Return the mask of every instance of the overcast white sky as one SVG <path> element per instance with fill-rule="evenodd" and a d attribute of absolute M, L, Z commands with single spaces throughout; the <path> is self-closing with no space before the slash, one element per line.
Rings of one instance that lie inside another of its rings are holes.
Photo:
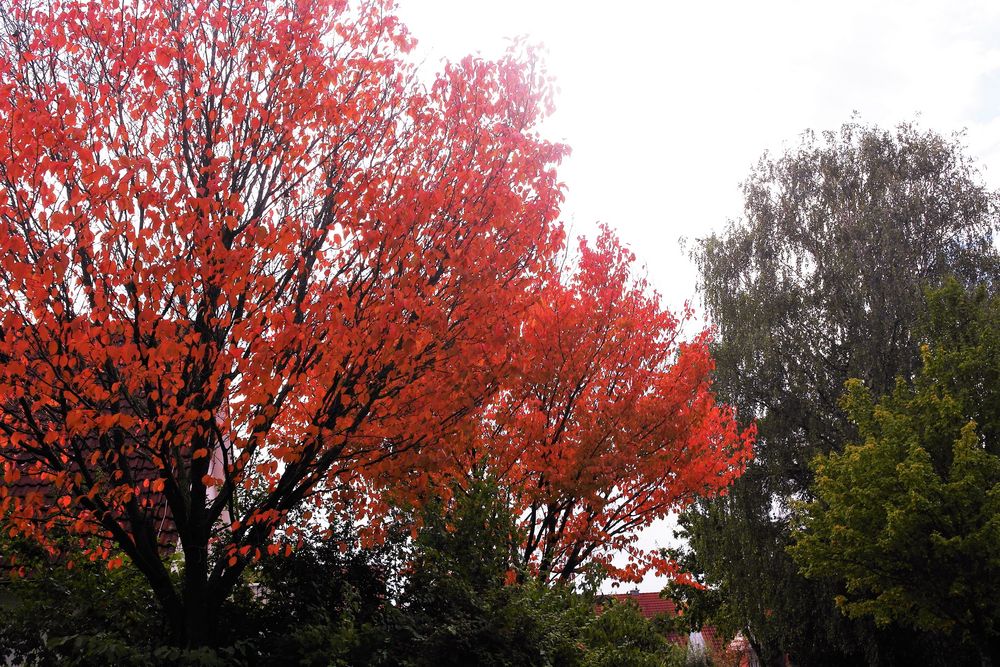
<path fill-rule="evenodd" d="M 613 226 L 647 266 L 653 283 L 672 307 L 694 298 L 694 268 L 678 245 L 679 237 L 698 238 L 718 229 L 741 212 L 738 185 L 764 149 L 779 150 L 805 129 L 835 129 L 856 111 L 862 121 L 888 125 L 917 118 L 923 126 L 947 133 L 966 129 L 969 153 L 978 159 L 991 186 L 1000 184 L 1000 3 L 994 0 L 886 1 L 837 0 L 821 3 L 804 0 L 665 2 L 619 0 L 615 3 L 561 0 L 398 0 L 400 15 L 419 41 L 418 54 L 428 66 L 476 52 L 489 56 L 501 53 L 510 37 L 525 35 L 547 47 L 547 66 L 559 85 L 558 109 L 543 129 L 548 137 L 568 143 L 574 151 L 559 172 L 568 189 L 563 218 L 576 232 L 590 234 L 599 220 Z M 658 530 L 647 539 L 663 543 L 666 531 Z"/>
<path fill-rule="evenodd" d="M 696 238 L 718 228 L 740 211 L 739 183 L 765 148 L 779 149 L 805 129 L 833 129 L 857 111 L 862 120 L 889 125 L 919 117 L 922 125 L 945 132 L 967 129 L 970 152 L 981 159 L 990 182 L 997 182 L 1000 169 L 1000 2 L 985 0 L 811 2 L 806 0 L 736 2 L 663 2 L 623 0 L 614 3 L 561 0 L 399 0 L 399 12 L 419 42 L 418 53 L 431 68 L 440 60 L 477 52 L 490 56 L 502 51 L 508 38 L 524 34 L 548 48 L 547 64 L 560 89 L 557 112 L 544 127 L 549 137 L 567 142 L 574 151 L 560 172 L 569 190 L 564 219 L 578 231 L 591 231 L 596 220 L 611 223 L 647 264 L 654 283 L 670 304 L 678 304 L 693 294 L 693 268 L 678 248 L 678 237 Z"/>

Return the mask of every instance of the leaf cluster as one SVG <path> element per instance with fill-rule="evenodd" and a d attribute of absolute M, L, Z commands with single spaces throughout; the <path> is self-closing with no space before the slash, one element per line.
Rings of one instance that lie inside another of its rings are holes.
<path fill-rule="evenodd" d="M 894 390 L 897 377 L 912 378 L 921 366 L 920 329 L 926 308 L 924 288 L 940 286 L 952 275 L 964 287 L 997 280 L 998 255 L 993 241 L 998 229 L 997 198 L 986 187 L 958 137 L 944 137 L 908 123 L 888 130 L 851 121 L 832 133 L 808 133 L 782 154 L 763 156 L 743 185 L 745 212 L 722 233 L 701 240 L 693 254 L 700 270 L 700 292 L 717 336 L 714 346 L 716 392 L 743 419 L 756 419 L 758 435 L 752 463 L 726 496 L 698 503 L 681 518 L 682 531 L 692 547 L 692 566 L 719 595 L 718 621 L 741 629 L 765 660 L 779 661 L 785 653 L 808 664 L 903 661 L 918 642 L 908 630 L 844 618 L 832 600 L 846 591 L 835 582 L 803 579 L 786 550 L 791 540 L 793 506 L 812 497 L 814 473 L 809 463 L 818 455 L 841 450 L 858 432 L 839 402 L 846 380 L 859 377 L 876 397 Z"/>
<path fill-rule="evenodd" d="M 815 460 L 815 499 L 801 508 L 801 523 L 791 552 L 807 576 L 844 580 L 847 592 L 837 602 L 851 616 L 870 616 L 881 625 L 897 622 L 928 632 L 949 635 L 974 646 L 988 659 L 1000 659 L 1000 603 L 1000 442 L 996 428 L 1000 414 L 997 379 L 1000 372 L 1000 295 L 985 288 L 966 292 L 955 281 L 929 295 L 929 321 L 921 371 L 912 383 L 900 380 L 893 391 L 877 400 L 861 381 L 850 381 L 843 406 L 859 428 L 859 443 Z"/>

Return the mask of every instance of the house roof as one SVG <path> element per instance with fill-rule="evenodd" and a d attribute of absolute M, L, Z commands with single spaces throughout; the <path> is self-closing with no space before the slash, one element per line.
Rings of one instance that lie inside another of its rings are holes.
<path fill-rule="evenodd" d="M 729 648 L 723 638 L 714 626 L 703 626 L 700 630 L 704 644 L 708 650 L 709 654 L 713 656 L 722 656 L 726 654 Z"/>
<path fill-rule="evenodd" d="M 620 602 L 632 601 L 636 602 L 642 615 L 647 619 L 651 619 L 657 616 L 663 615 L 676 616 L 676 609 L 673 602 L 660 596 L 658 592 L 633 592 L 631 593 L 613 594 L 611 597 Z"/>
<path fill-rule="evenodd" d="M 158 477 L 158 472 L 149 459 L 136 454 L 132 456 L 130 462 L 137 485 L 136 499 L 155 531 L 160 548 L 165 552 L 170 552 L 175 548 L 179 537 L 170 510 L 163 493 L 150 488 L 149 483 Z M 44 479 L 39 471 L 41 467 L 38 461 L 10 461 L 17 469 L 17 475 L 3 484 L 6 493 L 14 504 L 14 512 L 21 503 L 29 502 L 49 504 L 54 503 L 59 492 L 52 483 Z M 78 470 L 75 465 L 70 467 L 70 473 Z"/>
<path fill-rule="evenodd" d="M 672 632 L 668 634 L 668 641 L 687 647 L 691 642 L 693 637 L 700 635 L 700 639 L 696 640 L 710 655 L 720 659 L 728 654 L 735 655 L 739 660 L 739 664 L 749 664 L 748 651 L 753 652 L 748 646 L 733 647 L 727 645 L 723 637 L 714 626 L 704 626 L 697 632 L 690 635 L 677 634 Z M 650 619 L 663 615 L 672 617 L 677 615 L 677 610 L 673 602 L 660 596 L 658 592 L 635 592 L 616 594 L 609 596 L 619 602 L 636 602 L 640 612 L 645 618 Z"/>

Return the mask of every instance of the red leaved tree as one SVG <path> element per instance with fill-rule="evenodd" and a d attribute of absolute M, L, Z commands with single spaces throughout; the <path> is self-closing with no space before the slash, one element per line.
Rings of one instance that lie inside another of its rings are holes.
<path fill-rule="evenodd" d="M 487 409 L 480 441 L 474 449 L 473 468 L 495 477 L 511 494 L 511 504 L 525 534 L 515 549 L 517 564 L 543 580 L 571 580 L 588 563 L 602 563 L 613 578 L 637 581 L 652 567 L 678 576 L 676 568 L 653 551 L 635 547 L 639 531 L 698 497 L 720 493 L 742 471 L 751 453 L 754 430 L 739 431 L 729 408 L 715 402 L 711 389 L 712 361 L 705 332 L 689 342 L 680 342 L 682 321 L 660 306 L 659 300 L 633 272 L 634 257 L 606 228 L 593 247 L 581 242 L 576 270 L 550 280 L 524 323 L 513 375 Z M 624 568 L 613 563 L 616 554 L 628 558 Z"/>
<path fill-rule="evenodd" d="M 432 476 L 461 439 L 452 437 L 495 387 L 494 361 L 505 358 L 505 337 L 562 237 L 555 220 L 561 193 L 553 169 L 565 150 L 541 140 L 531 130 L 548 106 L 546 81 L 519 57 L 453 63 L 430 85 L 420 85 L 405 58 L 411 39 L 381 0 L 348 6 L 335 0 L 154 0 L 120 4 L 77 0 L 11 0 L 0 7 L 0 453 L 3 466 L 0 507 L 6 530 L 43 539 L 54 530 L 79 535 L 100 554 L 123 551 L 150 582 L 179 645 L 209 642 L 216 612 L 250 562 L 297 535 L 289 516 L 311 503 L 358 517 L 379 515 L 377 488 L 402 476 Z M 161 558 L 162 529 L 172 521 L 184 559 L 177 584 Z"/>

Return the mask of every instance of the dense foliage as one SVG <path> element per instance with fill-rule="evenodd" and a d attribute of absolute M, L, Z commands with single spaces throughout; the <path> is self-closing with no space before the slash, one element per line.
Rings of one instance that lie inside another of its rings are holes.
<path fill-rule="evenodd" d="M 1000 662 L 1000 295 L 994 289 L 965 292 L 955 282 L 930 295 L 928 340 L 923 350 L 923 366 L 912 383 L 901 381 L 894 390 L 877 401 L 861 381 L 851 381 L 844 401 L 847 412 L 859 429 L 860 443 L 815 460 L 814 500 L 800 509 L 802 524 L 791 552 L 807 576 L 840 579 L 846 583 L 846 593 L 837 602 L 851 616 L 872 616 L 879 624 L 898 622 L 926 632 L 946 634 L 975 647 L 986 661 Z"/>
<path fill-rule="evenodd" d="M 154 601 L 143 578 L 131 567 L 108 570 L 104 561 L 92 561 L 80 552 L 68 557 L 73 562 L 59 562 L 33 541 L 3 537 L 0 545 L 9 562 L 14 559 L 13 566 L 26 569 L 25 576 L 0 579 L 0 660 L 11 654 L 23 660 L 36 660 L 43 664 L 56 661 L 50 641 L 64 644 L 73 651 L 73 643 L 99 644 L 102 637 L 111 636 L 117 641 L 141 646 L 149 637 L 161 634 L 162 626 Z"/>
<path fill-rule="evenodd" d="M 702 240 L 695 253 L 701 276 L 701 293 L 709 316 L 717 328 L 715 389 L 744 419 L 755 418 L 759 430 L 754 462 L 726 497 L 702 502 L 681 521 L 693 549 L 689 562 L 719 594 L 719 621 L 742 631 L 767 660 L 778 662 L 787 651 L 797 661 L 809 664 L 905 660 L 904 653 L 921 644 L 906 631 L 877 630 L 872 624 L 846 620 L 832 601 L 843 591 L 827 582 L 804 580 L 785 549 L 790 543 L 790 512 L 794 501 L 810 497 L 813 475 L 808 463 L 818 454 L 839 450 L 857 436 L 839 401 L 848 378 L 860 378 L 876 396 L 892 390 L 898 376 L 911 377 L 920 364 L 917 329 L 924 309 L 924 290 L 954 275 L 963 286 L 997 278 L 998 260 L 993 241 L 998 222 L 995 196 L 984 188 L 959 143 L 905 124 L 891 131 L 848 123 L 838 132 L 803 136 L 801 144 L 778 156 L 765 156 L 744 184 L 745 214 L 722 234 Z"/>
<path fill-rule="evenodd" d="M 557 265 L 564 237 L 557 219 L 562 193 L 554 170 L 567 148 L 541 139 L 535 128 L 549 109 L 550 85 L 528 48 L 518 46 L 495 62 L 472 57 L 448 65 L 426 85 L 408 55 L 413 41 L 386 0 L 203 0 L 131 4 L 65 0 L 14 0 L 0 8 L 0 516 L 4 531 L 37 541 L 54 556 L 57 533 L 115 569 L 129 563 L 145 578 L 177 648 L 216 643 L 224 609 L 258 562 L 318 539 L 335 524 L 363 526 L 366 548 L 383 541 L 395 507 L 418 506 L 486 461 L 517 469 L 505 482 L 514 516 L 530 505 L 545 513 L 525 535 L 521 572 L 570 579 L 590 561 L 607 563 L 609 551 L 630 546 L 636 530 L 699 493 L 714 494 L 739 473 L 751 442 L 711 393 L 706 340 L 679 345 L 674 318 L 632 276 L 624 252 L 609 233 L 579 256 L 579 280 L 564 281 Z M 611 574 L 632 578 L 652 563 L 635 549 L 633 568 Z M 601 289 L 592 290 L 600 266 L 614 269 Z M 559 344 L 581 344 L 578 355 Z"/>
<path fill-rule="evenodd" d="M 413 538 L 406 529 L 412 516 L 402 511 L 390 537 L 375 548 L 360 547 L 356 531 L 345 526 L 336 529 L 332 540 L 305 544 L 291 556 L 266 558 L 249 569 L 252 583 L 232 597 L 221 612 L 216 647 L 184 650 L 169 646 L 160 630 L 164 619 L 149 605 L 145 579 L 129 564 L 109 572 L 103 563 L 56 572 L 53 577 L 15 579 L 6 589 L 13 613 L 0 616 L 0 634 L 15 657 L 39 664 L 58 663 L 86 665 L 238 665 L 253 664 L 430 666 L 435 665 L 527 665 L 573 667 L 608 667 L 621 664 L 678 667 L 685 662 L 685 650 L 668 644 L 664 634 L 632 605 L 610 602 L 588 590 L 576 591 L 564 585 L 547 586 L 535 580 L 507 585 L 511 560 L 509 534 L 516 526 L 495 484 L 483 480 L 448 504 L 437 501 L 421 508 L 422 527 Z M 38 549 L 23 542 L 16 551 Z"/>
<path fill-rule="evenodd" d="M 741 473 L 752 449 L 754 428 L 738 429 L 731 408 L 716 401 L 711 386 L 712 359 L 706 332 L 687 342 L 680 337 L 688 312 L 679 317 L 666 310 L 635 270 L 635 256 L 605 229 L 593 245 L 581 241 L 577 260 L 543 287 L 538 301 L 528 311 L 515 346 L 514 369 L 486 410 L 481 433 L 470 453 L 469 471 L 485 467 L 509 493 L 509 503 L 521 529 L 514 548 L 520 568 L 543 581 L 570 582 L 589 568 L 638 582 L 650 567 L 676 574 L 671 562 L 635 546 L 638 531 L 698 498 L 715 495 Z M 615 564 L 615 556 L 628 555 L 625 567 Z"/>

